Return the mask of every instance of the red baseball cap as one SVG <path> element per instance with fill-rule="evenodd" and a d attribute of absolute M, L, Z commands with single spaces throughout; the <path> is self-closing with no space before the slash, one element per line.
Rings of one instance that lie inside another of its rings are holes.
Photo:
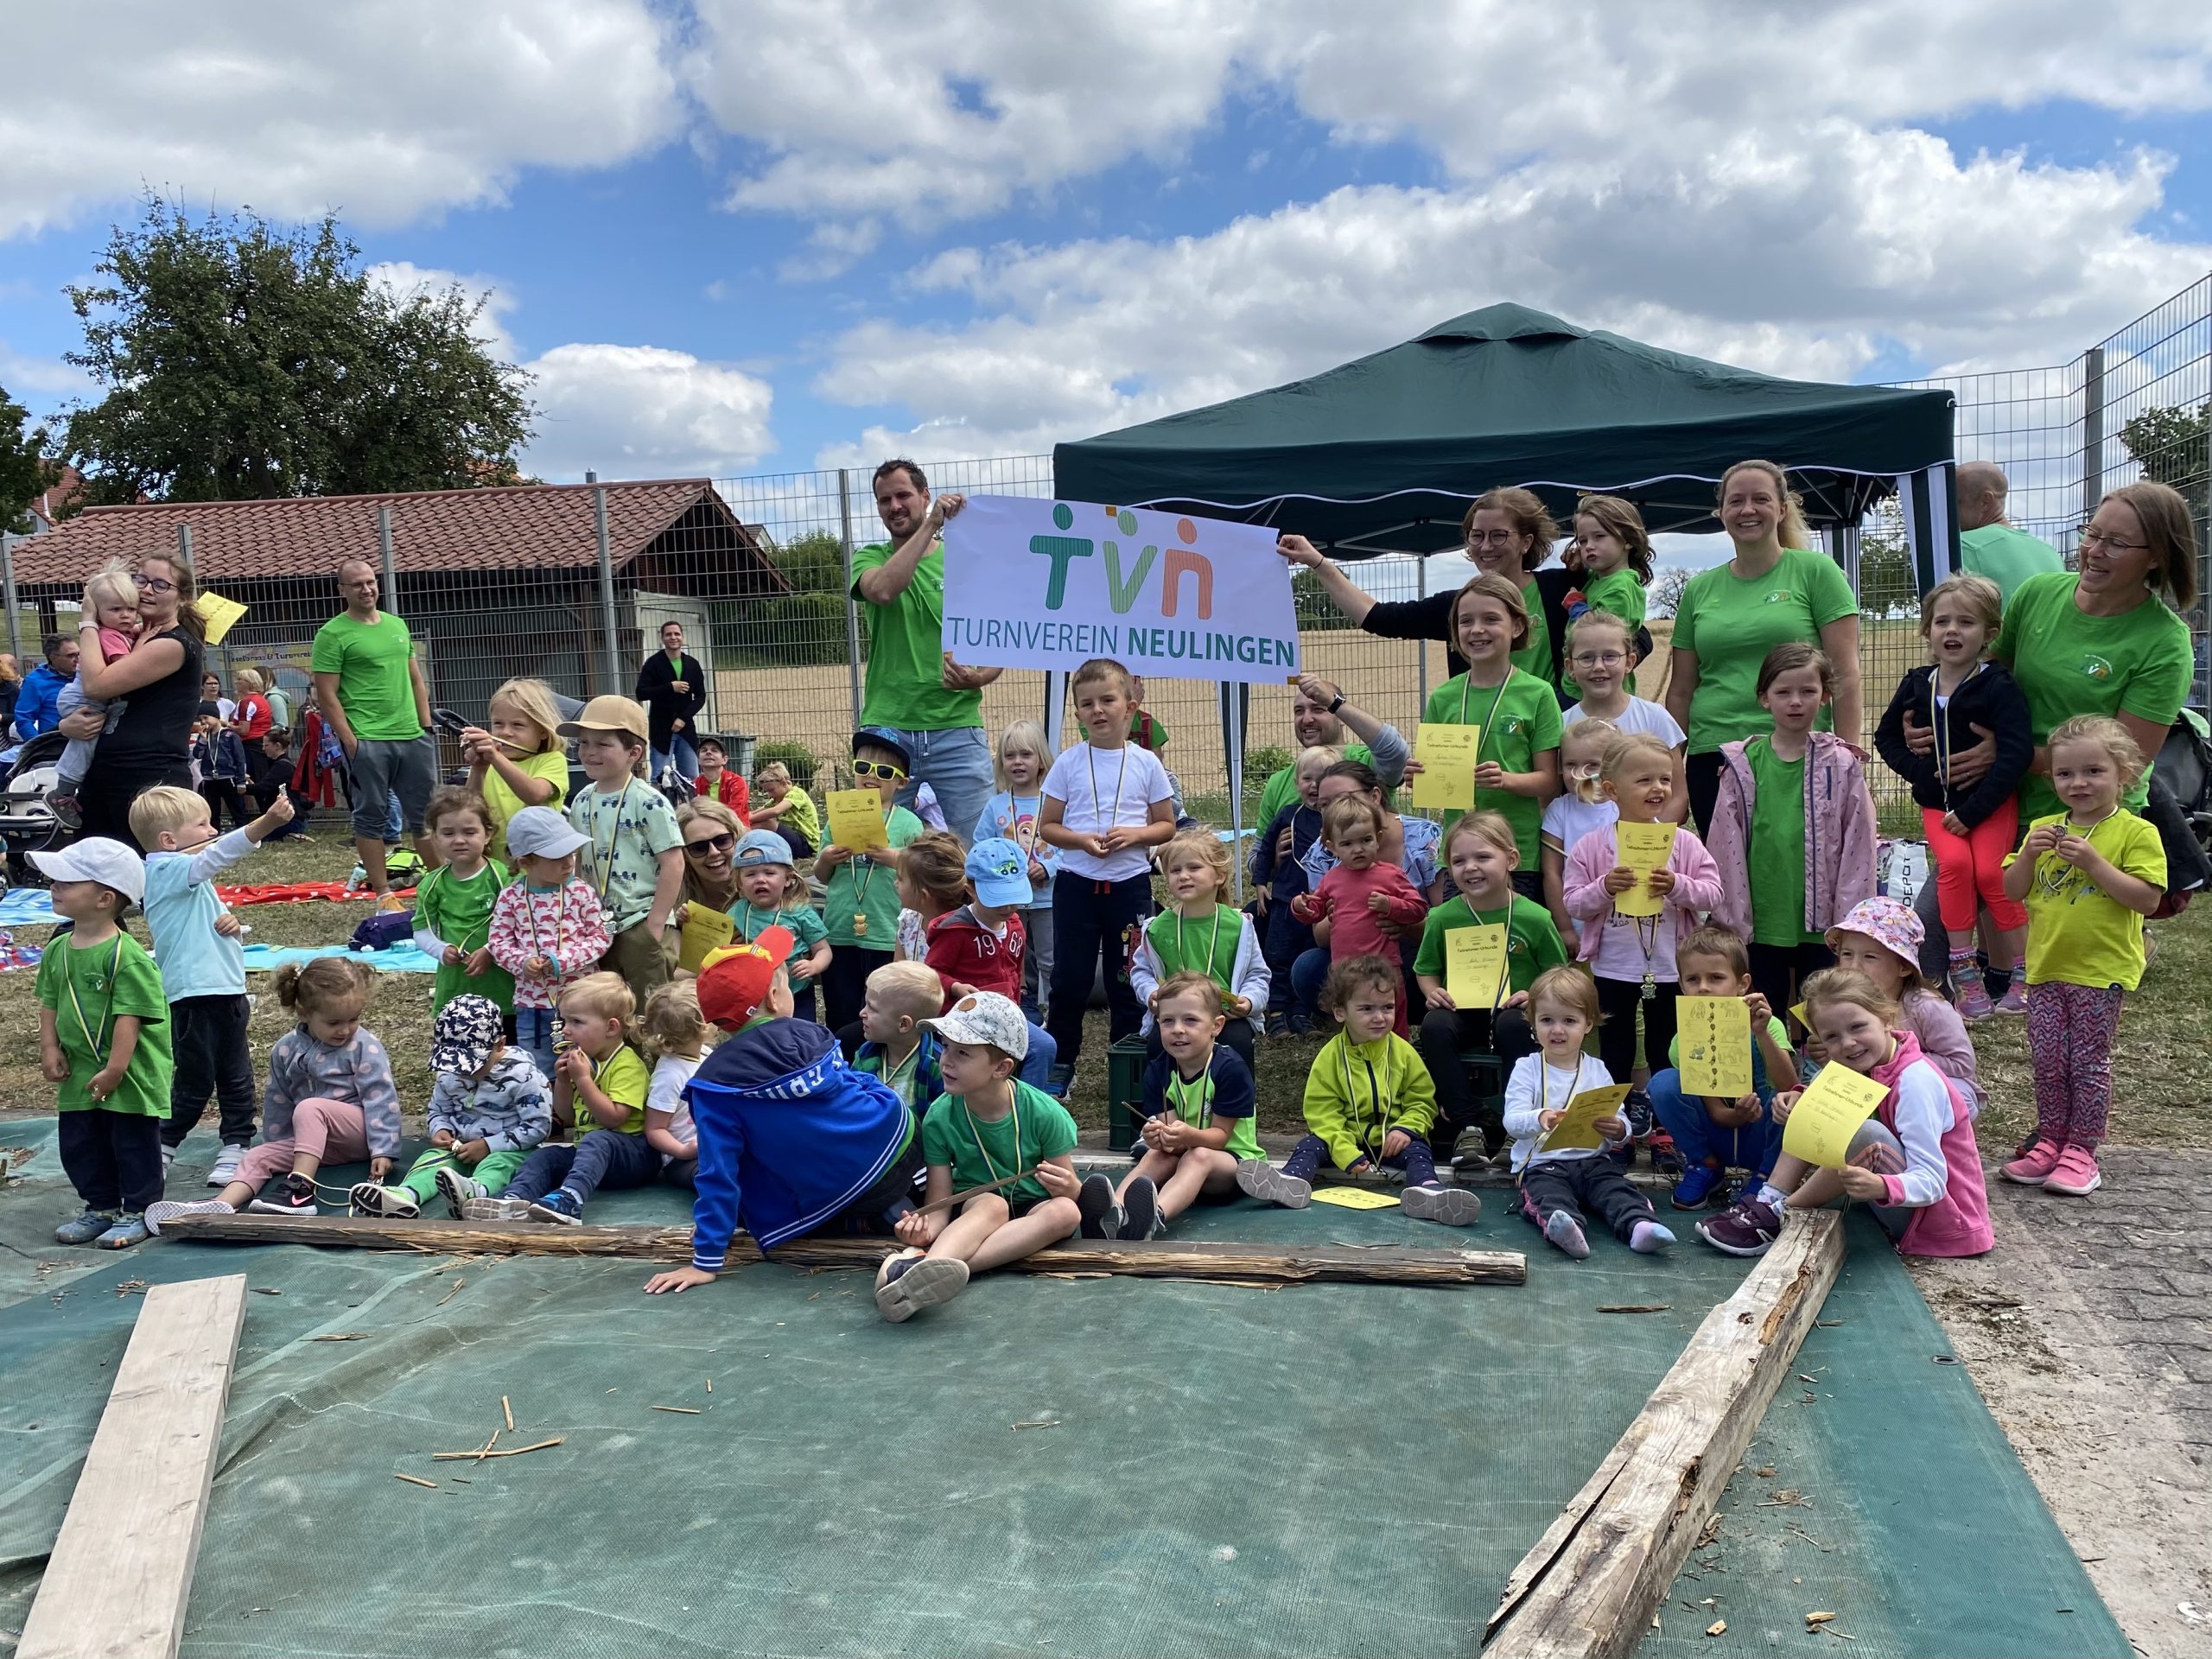
<path fill-rule="evenodd" d="M 766 1001 L 775 974 L 786 962 L 796 944 L 795 936 L 785 927 L 772 925 L 750 942 L 736 942 L 708 953 L 696 982 L 696 996 L 702 1015 L 712 1024 L 728 1030 L 737 1030 L 755 1016 Z"/>

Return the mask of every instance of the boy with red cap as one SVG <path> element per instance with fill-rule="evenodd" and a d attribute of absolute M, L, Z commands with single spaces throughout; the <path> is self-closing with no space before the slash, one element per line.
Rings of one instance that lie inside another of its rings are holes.
<path fill-rule="evenodd" d="M 914 1114 L 879 1077 L 849 1068 L 835 1036 L 823 1026 L 795 1020 L 785 964 L 796 944 L 790 930 L 772 925 L 752 940 L 709 953 L 696 983 L 704 1018 L 733 1035 L 711 1052 L 685 1090 L 697 1139 L 693 1263 L 657 1274 L 645 1287 L 649 1294 L 679 1291 L 711 1281 L 724 1268 L 730 1237 L 741 1223 L 764 1253 L 792 1238 L 825 1229 L 884 1236 L 908 1212 L 924 1159 Z"/>

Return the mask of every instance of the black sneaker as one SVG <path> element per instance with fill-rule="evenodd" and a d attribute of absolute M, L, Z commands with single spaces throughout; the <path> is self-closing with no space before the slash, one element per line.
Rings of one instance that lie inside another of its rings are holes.
<path fill-rule="evenodd" d="M 1088 1175 L 1080 1186 L 1077 1199 L 1080 1217 L 1079 1236 L 1084 1238 L 1103 1240 L 1116 1236 L 1122 1221 L 1115 1205 L 1113 1184 L 1109 1177 L 1102 1173 Z"/>
<path fill-rule="evenodd" d="M 311 1178 L 296 1172 L 287 1175 L 278 1199 L 271 1200 L 257 1197 L 246 1206 L 251 1210 L 269 1213 L 305 1215 L 316 1213 L 316 1187 Z"/>
<path fill-rule="evenodd" d="M 1127 1185 L 1122 1195 L 1123 1220 L 1116 1236 L 1124 1241 L 1148 1239 L 1161 1230 L 1165 1224 L 1159 1212 L 1156 1185 L 1150 1178 L 1140 1176 L 1133 1179 Z"/>

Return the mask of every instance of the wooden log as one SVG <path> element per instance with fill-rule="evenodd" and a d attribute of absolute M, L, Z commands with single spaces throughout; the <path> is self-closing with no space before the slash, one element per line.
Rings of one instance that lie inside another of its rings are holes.
<path fill-rule="evenodd" d="M 1837 1275 L 1843 1256 L 1842 1214 L 1833 1211 L 1789 1212 L 1781 1236 L 1730 1299 L 1713 1308 L 1605 1460 L 1510 1576 L 1483 1640 L 1485 1655 L 1518 1659 L 1624 1659 L 1636 1649 L 1703 1529 Z"/>
<path fill-rule="evenodd" d="M 1519 1251 L 1396 1248 L 1359 1249 L 1325 1244 L 1300 1248 L 1157 1240 L 1137 1242 L 1073 1240 L 1040 1250 L 1014 1267 L 1038 1273 L 1097 1273 L 1172 1278 L 1228 1279 L 1274 1284 L 1322 1281 L 1445 1285 L 1525 1283 L 1527 1258 Z M 544 1224 L 277 1216 L 250 1212 L 230 1216 L 182 1216 L 163 1223 L 162 1236 L 226 1243 L 300 1244 L 446 1255 L 514 1254 L 615 1256 L 678 1262 L 691 1259 L 691 1228 L 564 1226 Z M 785 1266 L 873 1269 L 895 1243 L 873 1238 L 810 1236 L 779 1245 L 769 1260 Z M 728 1258 L 733 1264 L 764 1260 L 747 1238 L 733 1239 Z"/>
<path fill-rule="evenodd" d="M 235 1350 L 242 1326 L 245 1276 L 231 1275 L 149 1288 L 16 1651 L 19 1659 L 175 1659 L 222 1431 Z"/>

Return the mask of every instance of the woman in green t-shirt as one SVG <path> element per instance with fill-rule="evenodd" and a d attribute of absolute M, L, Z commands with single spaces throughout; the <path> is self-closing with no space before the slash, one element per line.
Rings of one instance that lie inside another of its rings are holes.
<path fill-rule="evenodd" d="M 2193 677 L 2190 630 L 2180 615 L 2196 598 L 2196 544 L 2187 501 L 2167 485 L 2145 480 L 2107 493 L 2082 533 L 2078 574 L 2051 573 L 2031 577 L 2014 589 L 1991 654 L 2009 664 L 2029 706 L 2035 753 L 2018 793 L 2021 824 L 2062 810 L 2049 780 L 2045 741 L 2050 729 L 2075 715 L 2107 715 L 2118 718 L 2146 756 L 2156 756 L 2187 696 Z M 1986 736 L 1949 756 L 1948 778 L 1953 788 L 1970 787 L 1986 773 L 1995 754 L 1994 740 Z M 2123 797 L 2123 804 L 2139 812 L 2148 794 L 2148 772 Z M 1927 727 L 1908 724 L 1907 740 L 1920 753 L 1933 749 Z"/>
<path fill-rule="evenodd" d="M 1675 613 L 1665 707 L 1688 734 L 1687 781 L 1692 813 L 1700 836 L 1709 830 L 1719 780 L 1721 744 L 1764 734 L 1772 723 L 1756 697 L 1757 676 L 1770 651 L 1787 642 L 1817 645 L 1834 665 L 1833 727 L 1863 760 L 1858 601 L 1837 565 L 1811 550 L 1799 498 L 1789 489 L 1782 467 L 1770 461 L 1748 459 L 1730 467 L 1719 482 L 1717 515 L 1735 548 L 1729 563 L 1700 573 L 1688 584 Z"/>

